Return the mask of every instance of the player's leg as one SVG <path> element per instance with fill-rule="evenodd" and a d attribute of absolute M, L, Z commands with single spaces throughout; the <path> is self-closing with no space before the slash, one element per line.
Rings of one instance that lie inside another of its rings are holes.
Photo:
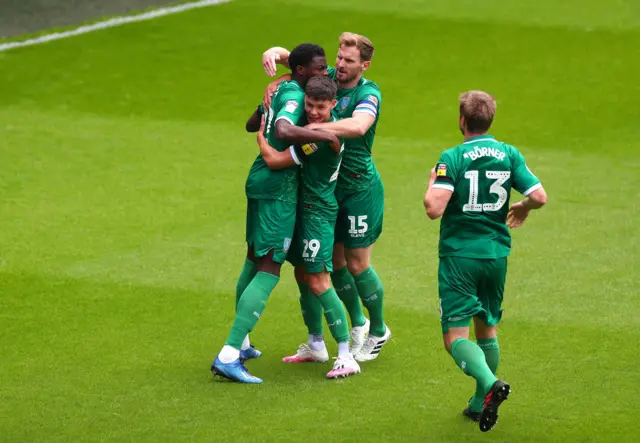
<path fill-rule="evenodd" d="M 484 260 L 483 276 L 478 287 L 478 296 L 483 308 L 477 315 L 476 328 L 478 343 L 483 349 L 488 366 L 495 372 L 499 362 L 499 350 L 497 340 L 497 326 L 502 316 L 502 304 L 507 268 L 507 257 L 499 259 Z M 480 429 L 484 432 L 491 430 L 498 420 L 498 407 L 507 399 L 511 389 L 509 384 L 501 380 L 497 380 L 492 387 L 489 392 L 484 393 L 482 412 L 480 418 Z M 480 396 L 478 391 L 475 396 Z"/>
<path fill-rule="evenodd" d="M 366 189 L 355 192 L 347 199 L 345 204 L 349 222 L 348 236 L 345 242 L 345 253 L 349 271 L 353 276 L 360 297 L 369 314 L 370 323 L 369 336 L 356 356 L 357 361 L 365 361 L 377 358 L 381 349 L 390 340 L 391 332 L 385 323 L 383 314 L 384 288 L 380 279 L 371 264 L 371 256 L 373 245 L 379 237 L 382 231 L 384 208 L 384 190 L 381 180 Z"/>
<path fill-rule="evenodd" d="M 469 326 L 473 317 L 484 312 L 483 307 L 477 295 L 479 281 L 483 271 L 483 261 L 458 257 L 440 257 L 438 273 L 438 284 L 441 313 L 441 323 L 443 334 L 444 346 L 464 373 L 474 378 L 484 397 L 490 392 L 498 381 L 487 364 L 483 351 L 477 344 L 469 340 Z"/>
<path fill-rule="evenodd" d="M 337 378 L 346 377 L 360 372 L 360 368 L 350 352 L 349 347 L 349 331 L 346 312 L 341 301 L 337 295 L 331 284 L 329 275 L 327 271 L 323 270 L 320 272 L 310 273 L 307 280 L 309 284 L 310 292 L 317 297 L 322 305 L 327 323 L 332 335 L 337 343 L 338 347 L 338 356 L 331 371 L 327 375 L 328 378 Z"/>
<path fill-rule="evenodd" d="M 283 358 L 283 362 L 290 363 L 323 362 L 327 362 L 329 358 L 328 352 L 323 337 L 322 312 L 323 310 L 322 305 L 316 296 L 310 292 L 306 271 L 301 259 L 302 250 L 299 254 L 294 254 L 297 258 L 291 257 L 291 261 L 294 266 L 294 273 L 300 291 L 300 295 L 299 299 L 303 318 L 308 331 L 308 342 L 300 345 L 294 354 Z"/>
<path fill-rule="evenodd" d="M 351 320 L 352 332 L 355 332 L 355 337 L 352 336 L 352 348 L 354 345 L 357 349 L 352 349 L 355 353 L 363 344 L 365 335 L 368 331 L 367 325 L 368 321 L 364 315 L 362 308 L 361 301 L 354 279 L 347 267 L 347 261 L 345 253 L 344 242 L 348 237 L 348 233 L 350 224 L 346 211 L 340 210 L 336 219 L 335 234 L 335 239 L 332 260 L 333 271 L 331 274 L 331 279 L 334 287 L 338 295 L 344 304 Z M 345 199 L 340 196 L 340 200 L 343 204 Z"/>
<path fill-rule="evenodd" d="M 500 359 L 500 355 L 497 334 L 497 326 L 489 326 L 480 317 L 474 317 L 475 335 L 477 343 L 484 353 L 487 364 L 494 375 L 496 375 Z M 470 399 L 468 407 L 464 411 L 464 415 L 474 421 L 479 421 L 484 403 L 484 394 L 481 386 L 477 383 L 475 395 Z"/>
<path fill-rule="evenodd" d="M 236 289 L 236 311 L 240 299 L 247 286 L 255 276 L 257 272 L 257 267 L 255 255 L 252 246 L 248 246 L 244 265 L 237 282 Z M 248 333 L 243 342 L 241 348 L 240 356 L 241 360 L 245 361 L 251 359 L 261 357 L 261 352 L 252 345 Z"/>
<path fill-rule="evenodd" d="M 247 383 L 262 383 L 260 379 L 249 374 L 240 361 L 240 353 L 243 341 L 247 334 L 252 331 L 264 309 L 268 298 L 278 282 L 280 277 L 280 268 L 286 257 L 287 252 L 290 246 L 295 224 L 296 209 L 294 204 L 273 200 L 259 200 L 256 206 L 257 212 L 251 217 L 256 220 L 252 237 L 255 255 L 258 259 L 256 274 L 241 296 L 237 306 L 236 315 L 231 330 L 224 346 L 212 366 L 212 371 L 216 374 L 222 375 L 235 381 Z"/>

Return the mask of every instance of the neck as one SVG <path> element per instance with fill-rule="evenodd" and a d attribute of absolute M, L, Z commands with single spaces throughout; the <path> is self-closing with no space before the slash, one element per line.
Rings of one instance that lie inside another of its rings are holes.
<path fill-rule="evenodd" d="M 356 78 L 349 82 L 343 83 L 339 83 L 338 87 L 340 88 L 338 89 L 350 89 L 354 87 L 358 84 L 362 77 L 362 73 L 356 77 Z"/>
<path fill-rule="evenodd" d="M 305 84 L 304 78 L 296 74 L 293 74 L 292 76 L 292 80 L 296 81 L 298 84 L 304 88 L 304 84 Z"/>
<path fill-rule="evenodd" d="M 466 141 L 472 138 L 480 136 L 483 136 L 487 134 L 487 132 L 479 132 L 473 133 L 465 131 L 464 134 L 464 141 Z"/>

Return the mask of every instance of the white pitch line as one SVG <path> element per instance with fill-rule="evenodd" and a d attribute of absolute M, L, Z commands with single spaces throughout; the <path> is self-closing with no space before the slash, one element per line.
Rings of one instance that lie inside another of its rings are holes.
<path fill-rule="evenodd" d="M 193 9 L 206 7 L 228 2 L 232 0 L 202 0 L 183 4 L 172 7 L 162 8 L 135 15 L 127 15 L 118 17 L 88 25 L 83 26 L 67 31 L 53 33 L 22 41 L 4 43 L 0 45 L 0 52 L 16 48 L 41 44 L 52 41 L 71 37 L 109 28 L 121 26 L 130 23 L 144 21 Z"/>

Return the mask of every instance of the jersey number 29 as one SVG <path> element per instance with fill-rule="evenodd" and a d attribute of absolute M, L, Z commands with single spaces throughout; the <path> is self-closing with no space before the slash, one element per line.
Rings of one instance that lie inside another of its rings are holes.
<path fill-rule="evenodd" d="M 489 189 L 490 193 L 499 195 L 496 203 L 486 203 L 484 204 L 478 203 L 479 179 L 479 171 L 475 170 L 465 171 L 465 178 L 470 180 L 469 195 L 469 200 L 467 204 L 463 205 L 463 212 L 488 212 L 497 211 L 501 209 L 508 199 L 508 191 L 502 186 L 510 177 L 511 171 L 486 171 L 486 178 L 495 180 Z"/>

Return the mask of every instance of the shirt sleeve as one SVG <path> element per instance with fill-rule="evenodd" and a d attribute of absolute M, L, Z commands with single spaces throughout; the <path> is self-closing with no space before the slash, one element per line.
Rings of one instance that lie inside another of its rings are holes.
<path fill-rule="evenodd" d="M 359 95 L 353 114 L 360 113 L 366 113 L 376 118 L 380 110 L 381 99 L 381 95 L 379 89 L 372 87 L 368 87 L 365 85 L 362 91 Z"/>
<path fill-rule="evenodd" d="M 513 150 L 512 171 L 512 187 L 526 197 L 532 192 L 542 187 L 540 180 L 535 176 L 527 166 L 524 158 L 520 152 L 515 149 Z"/>
<path fill-rule="evenodd" d="M 444 152 L 438 161 L 435 168 L 436 172 L 436 179 L 432 187 L 435 188 L 447 189 L 453 192 L 455 189 L 455 173 L 456 175 L 455 167 L 455 163 L 452 157 L 446 152 Z"/>
<path fill-rule="evenodd" d="M 301 91 L 291 91 L 285 93 L 281 99 L 283 103 L 276 116 L 274 123 L 281 119 L 283 119 L 289 122 L 293 125 L 298 125 L 304 115 L 304 93 Z"/>

